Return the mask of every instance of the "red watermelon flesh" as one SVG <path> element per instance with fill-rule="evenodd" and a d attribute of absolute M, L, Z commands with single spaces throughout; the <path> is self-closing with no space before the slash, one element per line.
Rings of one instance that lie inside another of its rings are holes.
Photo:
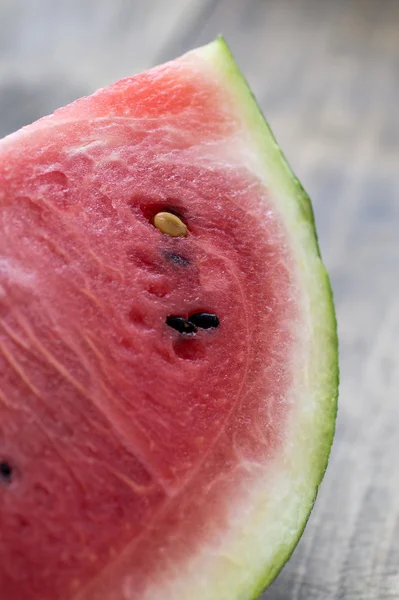
<path fill-rule="evenodd" d="M 178 582 L 205 548 L 218 548 L 231 529 L 232 515 L 250 507 L 250 493 L 284 447 L 293 407 L 291 391 L 295 385 L 305 331 L 300 273 L 284 219 L 276 208 L 273 192 L 242 157 L 248 136 L 236 102 L 208 60 L 195 53 L 103 89 L 4 139 L 0 144 L 0 456 L 4 475 L 0 487 L 0 598 L 6 600 L 180 600 L 186 597 Z M 168 316 L 188 317 L 203 310 L 218 315 L 220 327 L 183 334 L 166 325 Z M 177 214 L 188 227 L 187 237 L 169 237 L 153 226 L 153 218 L 160 210 Z M 225 598 L 202 593 L 199 598 Z"/>

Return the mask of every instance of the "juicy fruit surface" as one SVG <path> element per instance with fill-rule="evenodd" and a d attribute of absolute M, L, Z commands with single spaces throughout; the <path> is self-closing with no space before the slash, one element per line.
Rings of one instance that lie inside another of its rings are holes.
<path fill-rule="evenodd" d="M 243 496 L 258 467 L 272 459 L 284 439 L 284 426 L 290 407 L 285 395 L 292 383 L 292 358 L 297 348 L 298 292 L 295 269 L 283 224 L 263 183 L 245 167 L 232 162 L 230 147 L 240 126 L 238 116 L 230 111 L 228 95 L 200 69 L 177 62 L 121 82 L 62 110 L 2 142 L 0 152 L 0 459 L 12 467 L 12 477 L 0 482 L 0 591 L 5 600 L 69 600 L 73 598 L 99 598 L 105 581 L 112 581 L 112 599 L 140 598 L 150 578 L 172 557 L 176 564 L 216 531 L 223 531 L 225 508 L 231 493 Z M 185 337 L 166 324 L 168 316 L 189 317 L 198 312 L 216 313 L 221 325 Z M 175 212 L 188 227 L 188 236 L 172 238 L 153 226 L 154 215 L 162 211 Z M 130 596 L 126 595 L 120 556 L 128 566 Z"/>

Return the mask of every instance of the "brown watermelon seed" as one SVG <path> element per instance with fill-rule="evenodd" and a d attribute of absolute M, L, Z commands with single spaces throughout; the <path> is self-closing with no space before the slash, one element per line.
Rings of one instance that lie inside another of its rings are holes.
<path fill-rule="evenodd" d="M 188 321 L 193 324 L 197 327 L 203 329 L 209 329 L 216 328 L 220 325 L 220 321 L 216 314 L 209 313 L 205 312 L 200 312 L 194 314 L 189 317 Z"/>
<path fill-rule="evenodd" d="M 180 333 L 187 334 L 191 334 L 196 332 L 196 328 L 195 325 L 184 318 L 179 316 L 168 316 L 166 320 L 166 324 Z"/>
<path fill-rule="evenodd" d="M 153 222 L 154 226 L 164 234 L 168 235 L 172 237 L 185 237 L 187 234 L 187 227 L 185 223 L 176 215 L 170 212 L 158 212 L 154 217 Z"/>
<path fill-rule="evenodd" d="M 12 478 L 13 470 L 9 462 L 5 461 L 1 461 L 0 464 L 0 480 L 6 483 L 10 483 Z"/>

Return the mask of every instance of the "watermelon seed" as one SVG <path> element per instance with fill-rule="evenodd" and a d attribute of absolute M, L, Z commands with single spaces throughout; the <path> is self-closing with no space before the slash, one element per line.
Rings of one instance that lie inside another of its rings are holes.
<path fill-rule="evenodd" d="M 188 259 L 184 257 L 174 253 L 170 252 L 165 252 L 164 255 L 166 259 L 170 261 L 179 266 L 187 267 L 190 263 Z"/>
<path fill-rule="evenodd" d="M 154 226 L 158 229 L 164 234 L 168 235 L 172 237 L 183 237 L 187 235 L 187 227 L 185 223 L 176 215 L 170 212 L 158 212 L 154 217 L 153 222 Z"/>
<path fill-rule="evenodd" d="M 4 461 L 3 461 L 1 462 L 0 463 L 0 479 L 7 483 L 11 481 L 12 476 L 12 472 L 13 470 L 11 466 L 8 462 Z"/>
<path fill-rule="evenodd" d="M 168 316 L 166 320 L 166 324 L 180 333 L 189 334 L 196 332 L 196 328 L 194 324 L 182 317 L 178 316 Z"/>
<path fill-rule="evenodd" d="M 197 327 L 203 329 L 209 329 L 216 328 L 220 325 L 220 321 L 216 314 L 209 313 L 205 312 L 200 312 L 194 314 L 189 317 L 188 321 L 193 324 Z"/>

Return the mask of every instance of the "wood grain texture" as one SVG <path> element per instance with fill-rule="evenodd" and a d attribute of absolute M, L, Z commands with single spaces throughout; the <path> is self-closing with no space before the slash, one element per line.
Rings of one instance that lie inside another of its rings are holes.
<path fill-rule="evenodd" d="M 0 0 L 0 134 L 5 134 L 67 102 L 127 74 L 146 68 L 223 33 L 255 92 L 291 164 L 313 199 L 323 255 L 332 277 L 338 314 L 341 360 L 341 392 L 337 433 L 330 464 L 305 534 L 288 565 L 264 595 L 264 600 L 399 600 L 399 176 L 399 2 L 395 0 L 334 0 L 172 0 L 130 0 Z"/>

